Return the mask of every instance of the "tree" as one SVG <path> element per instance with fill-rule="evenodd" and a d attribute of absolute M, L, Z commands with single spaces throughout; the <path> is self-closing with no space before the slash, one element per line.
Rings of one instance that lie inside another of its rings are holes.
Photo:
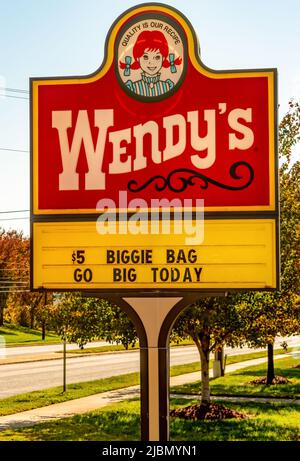
<path fill-rule="evenodd" d="M 274 376 L 273 345 L 275 337 L 279 334 L 289 335 L 299 331 L 299 306 L 296 302 L 300 280 L 299 250 L 300 184 L 300 162 L 291 165 L 291 148 L 300 140 L 300 111 L 299 104 L 291 102 L 289 111 L 282 121 L 279 128 L 279 144 L 280 156 L 282 163 L 280 168 L 281 216 L 280 224 L 281 234 L 281 290 L 273 292 L 253 292 L 230 294 L 226 299 L 216 298 L 210 298 L 201 300 L 183 312 L 176 322 L 174 328 L 179 336 L 187 335 L 191 337 L 198 349 L 201 363 L 201 399 L 202 415 L 204 416 L 210 404 L 209 367 L 209 353 L 223 346 L 225 342 L 231 346 L 243 345 L 246 341 L 254 346 L 268 345 L 268 382 L 272 382 Z"/>
<path fill-rule="evenodd" d="M 0 298 L 0 326 L 2 326 L 4 321 L 4 310 L 7 304 L 8 296 L 12 291 L 21 289 L 27 285 L 28 281 L 25 273 L 23 273 L 21 268 L 18 264 L 20 259 L 20 255 L 23 254 L 23 251 L 26 240 L 22 233 L 13 230 L 9 231 L 0 230 L 0 277 L 1 281 Z"/>
<path fill-rule="evenodd" d="M 275 377 L 274 368 L 273 346 L 276 335 L 290 335 L 299 333 L 300 307 L 296 300 L 299 295 L 300 283 L 300 270 L 299 259 L 300 237 L 299 227 L 300 219 L 300 160 L 292 164 L 291 159 L 292 149 L 300 140 L 300 105 L 291 101 L 289 110 L 279 126 L 279 157 L 281 162 L 280 171 L 280 250 L 281 272 L 280 277 L 281 289 L 275 292 L 253 293 L 246 293 L 243 301 L 245 309 L 254 310 L 255 315 L 251 323 L 245 331 L 245 338 L 252 347 L 268 347 L 268 355 L 267 384 L 272 384 Z"/>
<path fill-rule="evenodd" d="M 38 324 L 41 327 L 42 331 L 42 340 L 45 340 L 46 336 L 46 332 L 48 325 L 50 328 L 51 324 L 51 316 L 54 294 L 45 292 L 41 294 L 42 298 L 42 299 L 35 297 L 39 300 L 38 301 L 35 308 L 35 317 Z"/>
<path fill-rule="evenodd" d="M 37 324 L 41 326 L 43 330 L 41 338 L 45 339 L 45 330 L 47 323 L 47 319 L 48 311 L 47 306 L 44 301 L 45 293 L 34 293 L 29 291 L 30 254 L 30 242 L 29 238 L 23 236 L 22 234 L 14 233 L 14 246 L 9 255 L 9 261 L 12 283 L 12 289 L 7 293 L 6 306 L 6 319 L 23 326 L 27 326 L 33 329 Z M 52 299 L 52 295 L 48 293 L 48 304 Z"/>
<path fill-rule="evenodd" d="M 180 337 L 184 337 L 189 336 L 194 342 L 199 352 L 201 365 L 201 401 L 200 412 L 204 418 L 211 402 L 210 394 L 209 371 L 209 359 L 210 353 L 217 350 L 224 345 L 225 342 L 232 347 L 241 345 L 242 342 L 241 335 L 245 325 L 245 319 L 242 310 L 237 302 L 238 294 L 232 294 L 225 298 L 203 298 L 183 311 L 175 323 L 174 328 L 175 333 Z"/>
<path fill-rule="evenodd" d="M 129 318 L 119 307 L 111 305 L 108 301 L 96 298 L 84 298 L 80 294 L 72 292 L 57 296 L 55 301 L 51 309 L 52 326 L 63 339 L 69 342 L 75 342 L 82 348 L 87 342 L 100 339 L 111 342 L 121 343 L 127 350 L 130 345 L 134 346 L 137 340 L 137 336 L 133 325 Z"/>

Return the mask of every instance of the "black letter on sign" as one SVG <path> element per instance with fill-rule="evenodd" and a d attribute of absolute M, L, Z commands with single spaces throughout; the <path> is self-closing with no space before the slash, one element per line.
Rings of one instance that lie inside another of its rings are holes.
<path fill-rule="evenodd" d="M 113 271 L 113 280 L 114 282 L 118 282 L 122 280 L 121 271 L 122 270 L 118 268 L 114 268 Z"/>
<path fill-rule="evenodd" d="M 84 280 L 86 282 L 90 282 L 92 279 L 93 275 L 91 269 L 85 269 L 84 272 L 81 268 L 77 268 L 74 272 L 74 279 L 76 282 L 80 282 Z"/>
<path fill-rule="evenodd" d="M 175 251 L 171 249 L 167 249 L 166 262 L 169 263 L 174 263 L 175 261 L 175 254 L 174 256 Z"/>
<path fill-rule="evenodd" d="M 107 250 L 107 261 L 108 265 L 110 263 L 114 263 L 115 261 L 114 250 Z"/>

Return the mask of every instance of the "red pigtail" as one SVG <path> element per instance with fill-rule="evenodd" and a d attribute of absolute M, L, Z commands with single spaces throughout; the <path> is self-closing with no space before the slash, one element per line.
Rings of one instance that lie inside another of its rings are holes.
<path fill-rule="evenodd" d="M 129 67 L 131 69 L 136 70 L 140 68 L 140 65 L 138 61 L 135 61 L 131 64 L 130 65 L 120 61 L 119 63 L 120 67 L 122 70 Z"/>
<path fill-rule="evenodd" d="M 134 61 L 131 65 L 131 69 L 136 70 L 140 68 L 140 63 L 138 61 Z"/>

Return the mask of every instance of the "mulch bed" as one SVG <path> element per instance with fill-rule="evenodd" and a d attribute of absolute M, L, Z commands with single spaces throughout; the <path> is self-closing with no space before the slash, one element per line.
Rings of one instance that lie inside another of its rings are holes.
<path fill-rule="evenodd" d="M 208 408 L 200 405 L 202 404 L 196 404 L 180 408 L 175 409 L 170 412 L 170 416 L 177 417 L 184 419 L 199 420 L 215 420 L 235 418 L 238 419 L 245 419 L 249 417 L 248 415 L 239 412 L 232 409 L 228 408 L 223 405 L 219 404 L 211 403 Z"/>
<path fill-rule="evenodd" d="M 275 384 L 291 384 L 292 382 L 286 378 L 282 376 L 275 376 L 275 377 L 272 382 L 273 386 Z M 257 379 L 256 379 L 249 382 L 249 384 L 260 385 L 266 385 L 267 383 L 267 378 L 265 377 Z"/>

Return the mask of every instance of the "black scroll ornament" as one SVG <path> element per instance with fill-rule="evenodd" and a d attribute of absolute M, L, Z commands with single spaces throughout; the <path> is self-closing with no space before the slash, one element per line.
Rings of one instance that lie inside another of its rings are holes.
<path fill-rule="evenodd" d="M 244 178 L 237 173 L 237 169 L 242 166 L 246 168 L 249 176 L 247 182 L 241 185 L 231 186 L 215 180 L 195 170 L 184 168 L 180 169 L 176 169 L 170 172 L 167 177 L 160 175 L 156 175 L 150 178 L 144 183 L 140 185 L 134 180 L 129 181 L 127 186 L 129 191 L 134 192 L 139 192 L 147 188 L 150 184 L 155 183 L 154 186 L 157 191 L 162 191 L 167 188 L 174 192 L 182 192 L 189 186 L 195 186 L 195 180 L 200 180 L 199 188 L 203 189 L 207 189 L 210 183 L 211 184 L 222 189 L 236 191 L 245 189 L 253 182 L 254 176 L 254 171 L 250 164 L 243 161 L 234 163 L 229 170 L 230 177 L 237 181 Z M 190 175 L 186 177 L 177 175 L 181 173 Z"/>

